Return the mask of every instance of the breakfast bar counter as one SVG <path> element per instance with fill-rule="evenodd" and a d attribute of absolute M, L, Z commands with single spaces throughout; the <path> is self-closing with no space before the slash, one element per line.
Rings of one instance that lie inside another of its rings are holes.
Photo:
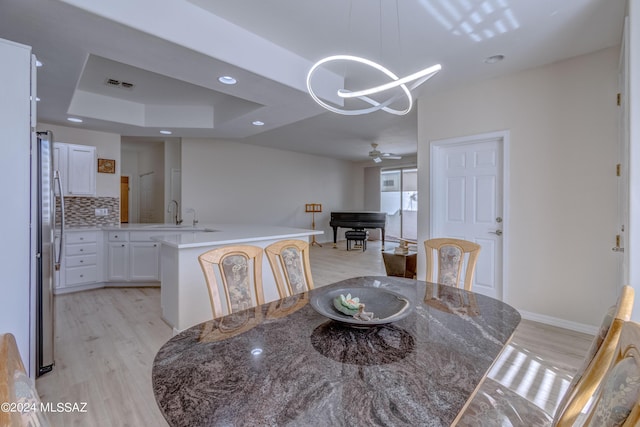
<path fill-rule="evenodd" d="M 155 227 L 159 234 L 151 239 L 161 244 L 160 254 L 161 302 L 163 319 L 171 326 L 176 333 L 212 318 L 212 311 L 205 279 L 198 261 L 198 256 L 211 249 L 222 246 L 238 244 L 248 244 L 264 248 L 277 241 L 288 239 L 296 239 L 309 241 L 309 236 L 324 233 L 319 231 L 289 227 L 268 225 L 221 224 L 207 224 L 191 228 L 184 225 L 177 234 L 174 227 L 166 225 L 167 234 L 162 236 L 162 228 Z M 268 262 L 263 262 L 263 282 L 265 301 L 273 301 L 280 297 Z"/>
<path fill-rule="evenodd" d="M 159 351 L 154 361 L 152 374 L 153 390 L 159 407 L 170 426 L 228 426 L 232 425 L 295 426 L 449 426 L 463 409 L 520 322 L 520 315 L 514 308 L 498 300 L 456 288 L 397 277 L 358 277 L 279 300 L 197 325 L 170 339 Z M 358 287 L 374 287 L 382 291 L 400 294 L 412 302 L 412 311 L 401 320 L 366 328 L 355 328 L 325 317 L 313 304 L 326 293 L 349 289 L 356 295 Z"/>

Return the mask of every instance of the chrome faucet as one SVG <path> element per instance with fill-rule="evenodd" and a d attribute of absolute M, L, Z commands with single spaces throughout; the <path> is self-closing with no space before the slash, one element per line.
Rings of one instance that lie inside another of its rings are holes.
<path fill-rule="evenodd" d="M 178 202 L 176 200 L 172 200 L 169 204 L 167 212 L 171 212 L 171 208 L 173 203 L 175 206 L 175 212 L 174 210 L 175 216 L 175 223 L 176 225 L 180 225 L 183 221 L 180 217 L 180 213 L 179 206 Z"/>
<path fill-rule="evenodd" d="M 197 216 L 195 208 L 188 208 L 186 211 L 186 213 L 193 213 L 193 227 L 195 228 L 199 221 L 197 220 Z"/>

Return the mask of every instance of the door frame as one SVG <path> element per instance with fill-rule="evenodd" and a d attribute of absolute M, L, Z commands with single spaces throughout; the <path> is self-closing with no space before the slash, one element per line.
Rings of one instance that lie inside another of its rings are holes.
<path fill-rule="evenodd" d="M 502 216 L 503 220 L 502 225 L 502 272 L 501 300 L 505 301 L 509 301 L 508 272 L 508 260 L 510 236 L 510 214 L 509 210 L 510 192 L 509 176 L 510 164 L 510 130 L 503 130 L 492 132 L 476 134 L 459 137 L 447 138 L 430 141 L 429 190 L 429 238 L 435 238 L 434 231 L 436 229 L 435 200 L 435 184 L 441 180 L 437 175 L 439 169 L 436 163 L 438 153 L 441 148 L 464 145 L 469 145 L 490 140 L 499 140 L 502 153 Z"/>

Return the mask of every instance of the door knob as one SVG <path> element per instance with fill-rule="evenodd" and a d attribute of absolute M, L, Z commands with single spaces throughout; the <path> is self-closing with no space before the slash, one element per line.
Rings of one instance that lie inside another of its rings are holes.
<path fill-rule="evenodd" d="M 500 229 L 494 231 L 490 231 L 489 233 L 499 235 L 497 236 L 501 236 L 503 234 L 502 230 L 498 230 Z"/>

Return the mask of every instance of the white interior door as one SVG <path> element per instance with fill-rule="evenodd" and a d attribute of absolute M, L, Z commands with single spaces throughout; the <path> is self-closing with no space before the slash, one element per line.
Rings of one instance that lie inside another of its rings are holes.
<path fill-rule="evenodd" d="M 140 223 L 149 223 L 154 222 L 154 216 L 153 207 L 155 204 L 155 194 L 153 181 L 154 179 L 154 171 L 140 176 L 140 193 L 139 191 L 140 199 Z"/>
<path fill-rule="evenodd" d="M 482 245 L 474 277 L 472 290 L 498 299 L 503 298 L 502 276 L 503 269 L 504 195 L 504 154 L 505 138 L 503 134 L 492 134 L 434 142 L 431 148 L 431 238 L 442 237 L 457 238 L 475 242 Z"/>

